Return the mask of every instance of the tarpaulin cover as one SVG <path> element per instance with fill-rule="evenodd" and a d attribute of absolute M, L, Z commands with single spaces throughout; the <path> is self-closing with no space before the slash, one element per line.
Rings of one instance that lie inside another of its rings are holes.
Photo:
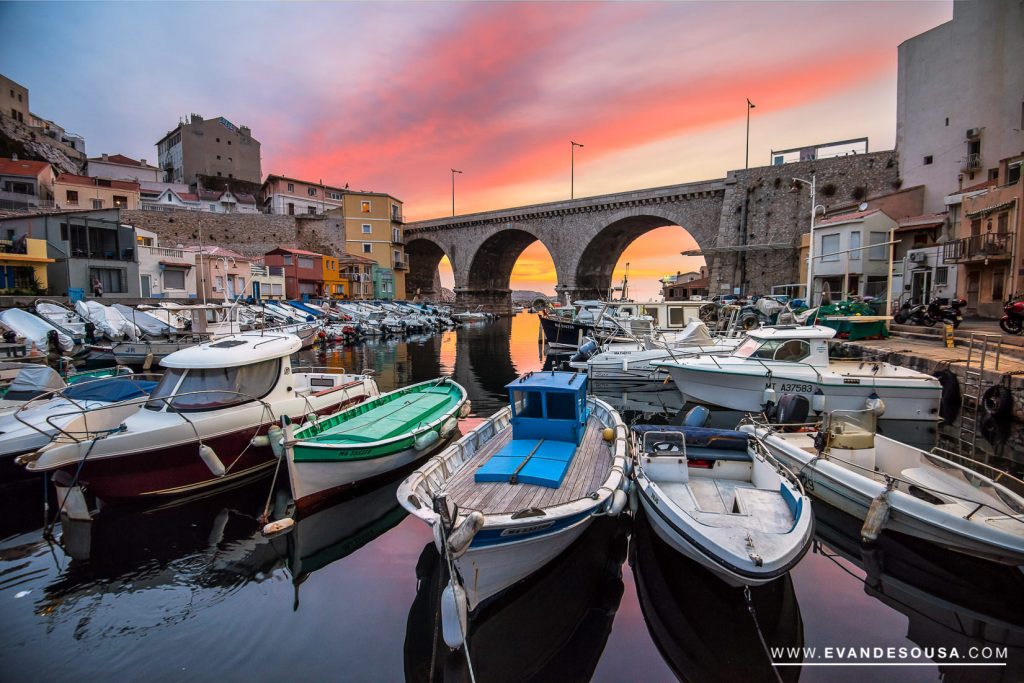
<path fill-rule="evenodd" d="M 113 378 L 98 380 L 73 386 L 64 391 L 64 396 L 71 399 L 84 401 L 91 400 L 95 401 L 116 402 L 147 396 L 151 393 L 157 382 L 153 381 L 145 381 L 128 377 L 113 377 Z"/>
<path fill-rule="evenodd" d="M 56 328 L 48 322 L 41 318 L 21 309 L 11 308 L 0 313 L 0 322 L 20 336 L 24 337 L 29 344 L 34 342 L 41 351 L 47 351 L 47 333 L 53 330 L 57 330 L 60 348 L 66 352 L 71 352 L 75 345 L 74 340 L 69 336 Z"/>
<path fill-rule="evenodd" d="M 11 384 L 5 397 L 8 400 L 26 400 L 48 391 L 59 390 L 66 386 L 64 381 L 56 371 L 46 365 L 36 365 L 23 368 L 18 372 Z"/>
<path fill-rule="evenodd" d="M 140 337 L 140 330 L 119 311 L 111 307 L 105 306 L 99 302 L 82 300 L 75 303 L 75 310 L 83 317 L 93 322 L 97 330 L 113 341 L 120 341 L 125 339 L 136 340 Z"/>
<path fill-rule="evenodd" d="M 123 317 L 132 322 L 145 334 L 151 336 L 164 336 L 168 334 L 177 332 L 171 326 L 156 317 L 145 312 L 136 310 L 123 304 L 115 303 L 112 307 L 124 316 Z"/>

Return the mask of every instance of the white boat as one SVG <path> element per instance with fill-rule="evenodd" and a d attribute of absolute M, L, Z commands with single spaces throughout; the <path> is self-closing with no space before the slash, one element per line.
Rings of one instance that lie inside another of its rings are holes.
<path fill-rule="evenodd" d="M 567 548 L 588 527 L 595 514 L 619 514 L 626 504 L 624 468 L 627 452 L 627 429 L 616 411 L 601 400 L 586 397 L 586 377 L 576 373 L 541 372 L 528 374 L 508 385 L 511 407 L 506 407 L 427 462 L 400 485 L 397 497 L 406 510 L 432 528 L 437 549 L 456 571 L 444 599 L 445 641 L 453 648 L 462 644 L 468 612 L 535 572 Z"/>
<path fill-rule="evenodd" d="M 586 371 L 589 377 L 597 381 L 649 382 L 665 378 L 664 372 L 652 364 L 658 361 L 670 361 L 702 354 L 724 355 L 732 352 L 741 341 L 737 338 L 713 338 L 706 326 L 698 320 L 693 320 L 682 332 L 672 334 L 672 339 L 660 344 L 649 336 L 641 342 L 626 344 L 618 343 L 599 346 L 594 341 L 583 344 L 570 360 L 570 367 Z M 600 348 L 600 353 L 590 353 Z"/>
<path fill-rule="evenodd" d="M 311 414 L 329 414 L 379 394 L 374 380 L 362 375 L 294 372 L 290 357 L 302 346 L 297 336 L 253 331 L 212 341 L 171 354 L 160 363 L 167 370 L 149 399 L 124 421 L 121 429 L 100 439 L 70 439 L 59 437 L 36 453 L 20 457 L 30 471 L 43 472 L 63 470 L 102 500 L 111 500 L 180 495 L 241 479 L 273 466 L 277 461 L 270 444 L 252 445 L 252 438 L 265 434 L 285 416 L 298 423 Z"/>
<path fill-rule="evenodd" d="M 890 420 L 937 420 L 942 387 L 937 379 L 929 375 L 883 362 L 829 358 L 828 342 L 835 334 L 835 329 L 818 326 L 774 326 L 753 329 L 729 356 L 701 355 L 676 361 L 655 361 L 653 365 L 667 370 L 686 400 L 748 412 L 759 412 L 783 394 L 797 394 L 807 397 L 814 412 L 821 413 L 836 410 L 858 410 L 867 406 L 869 401 Z"/>
<path fill-rule="evenodd" d="M 299 508 L 307 507 L 347 487 L 378 478 L 431 455 L 445 445 L 458 430 L 458 417 L 468 403 L 465 388 L 446 377 L 407 386 L 381 395 L 328 417 L 314 419 L 298 427 L 287 425 L 284 442 L 293 499 Z"/>
<path fill-rule="evenodd" d="M 813 537 L 813 515 L 810 503 L 797 478 L 744 433 L 720 429 L 655 426 L 633 429 L 634 472 L 638 498 L 654 531 L 668 544 L 733 586 L 762 585 L 787 573 L 806 553 Z"/>
<path fill-rule="evenodd" d="M 69 308 L 59 302 L 43 299 L 37 299 L 32 306 L 36 314 L 67 335 L 75 339 L 83 340 L 87 338 L 86 327 L 87 321 L 76 311 Z"/>
<path fill-rule="evenodd" d="M 19 337 L 24 339 L 27 347 L 35 346 L 39 350 L 45 353 L 49 351 L 49 338 L 51 331 L 56 338 L 60 351 L 67 353 L 74 351 L 79 342 L 66 333 L 59 330 L 47 321 L 22 309 L 16 308 L 10 308 L 0 312 L 0 325 L 12 331 Z"/>
<path fill-rule="evenodd" d="M 106 306 L 94 300 L 79 300 L 75 305 L 75 309 L 81 317 L 95 325 L 96 331 L 102 334 L 112 341 L 129 340 L 138 340 L 142 335 L 140 330 L 118 310 L 110 306 Z"/>
<path fill-rule="evenodd" d="M 777 458 L 801 474 L 809 494 L 865 522 L 862 534 L 867 540 L 874 540 L 882 528 L 919 538 L 955 551 L 1011 565 L 1024 565 L 1024 498 L 1000 482 L 1012 482 L 1024 491 L 1024 483 L 1003 471 L 952 453 L 931 453 L 895 441 L 876 433 L 875 414 L 865 411 L 832 411 L 821 430 L 793 432 L 765 422 L 743 425 L 742 430 L 756 435 Z"/>

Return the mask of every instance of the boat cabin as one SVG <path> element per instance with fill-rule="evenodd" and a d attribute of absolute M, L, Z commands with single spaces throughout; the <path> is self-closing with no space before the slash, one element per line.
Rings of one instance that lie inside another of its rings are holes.
<path fill-rule="evenodd" d="M 781 325 L 783 326 L 765 326 L 752 330 L 733 352 L 732 357 L 756 361 L 793 362 L 819 367 L 829 366 L 828 342 L 837 332 L 832 328 L 817 326 Z"/>

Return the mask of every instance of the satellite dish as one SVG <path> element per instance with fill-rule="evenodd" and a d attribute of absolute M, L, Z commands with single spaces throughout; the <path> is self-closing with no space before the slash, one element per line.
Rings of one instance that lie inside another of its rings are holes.
<path fill-rule="evenodd" d="M 863 211 L 867 210 L 868 206 L 868 203 L 864 202 L 863 202 L 858 206 L 859 211 Z"/>

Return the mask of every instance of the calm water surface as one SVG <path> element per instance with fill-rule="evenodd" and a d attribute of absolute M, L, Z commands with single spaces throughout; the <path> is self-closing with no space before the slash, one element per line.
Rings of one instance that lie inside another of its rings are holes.
<path fill-rule="evenodd" d="M 15 681 L 468 680 L 463 657 L 448 654 L 437 630 L 437 601 L 443 578 L 428 530 L 397 507 L 394 481 L 344 499 L 300 521 L 292 533 L 270 540 L 261 537 L 257 520 L 269 495 L 269 477 L 239 488 L 158 507 L 120 506 L 104 509 L 91 525 L 56 527 L 57 543 L 43 540 L 41 483 L 3 487 L 3 517 L 0 521 L 0 679 Z M 816 503 L 817 543 L 790 576 L 751 592 L 754 618 L 741 590 L 732 589 L 665 547 L 639 518 L 602 519 L 557 561 L 477 616 L 469 643 L 478 680 L 723 681 L 776 680 L 762 641 L 770 646 L 1008 646 L 1007 667 L 779 668 L 782 680 L 1018 681 L 1024 679 L 1024 585 L 1021 572 L 954 555 L 904 538 L 885 535 L 876 547 L 861 547 L 858 521 Z M 469 390 L 475 414 L 486 417 L 504 404 L 503 385 L 520 373 L 552 365 L 538 350 L 536 318 L 523 313 L 513 320 L 397 342 L 378 342 L 303 355 L 311 364 L 374 370 L 382 391 L 449 373 Z M 596 387 L 631 420 L 677 422 L 683 409 L 673 388 L 654 385 L 635 391 Z M 933 429 L 910 425 L 901 437 L 926 446 L 936 439 Z M 737 416 L 717 413 L 714 422 L 733 427 Z M 281 504 L 283 490 L 270 498 Z"/>

